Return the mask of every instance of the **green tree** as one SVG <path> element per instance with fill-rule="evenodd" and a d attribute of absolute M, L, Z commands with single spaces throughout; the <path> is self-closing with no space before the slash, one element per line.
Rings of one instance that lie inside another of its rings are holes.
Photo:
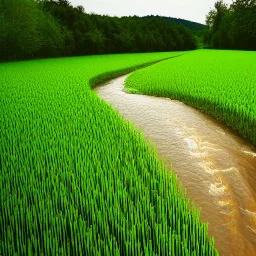
<path fill-rule="evenodd" d="M 214 6 L 216 8 L 211 10 L 206 17 L 206 22 L 209 27 L 209 30 L 206 35 L 206 39 L 210 45 L 215 48 L 230 49 L 239 49 L 256 50 L 256 0 L 235 0 L 229 7 L 221 1 L 216 2 Z"/>
<path fill-rule="evenodd" d="M 39 43 L 40 38 L 39 33 L 37 29 L 37 19 L 39 11 L 35 2 L 31 0 L 0 0 L 1 3 L 0 8 L 1 18 L 0 22 L 2 23 L 1 29 L 0 40 L 1 44 L 0 51 L 0 58 L 9 60 L 16 59 L 21 59 L 27 57 L 32 58 L 35 52 L 37 52 L 40 46 Z"/>
<path fill-rule="evenodd" d="M 66 49 L 65 41 L 68 37 L 68 33 L 62 33 L 62 29 L 55 19 L 50 15 L 42 11 L 36 1 L 32 0 L 0 0 L 0 60 L 13 60 L 43 57 L 50 57 L 61 56 L 66 53 Z"/>
<path fill-rule="evenodd" d="M 232 47 L 234 48 L 243 49 L 247 49 L 256 50 L 256 0 L 237 0 L 230 6 L 233 16 L 231 31 Z"/>
<path fill-rule="evenodd" d="M 206 17 L 206 24 L 209 26 L 210 30 L 210 44 L 212 44 L 214 48 L 222 48 L 223 42 L 225 40 L 227 40 L 228 37 L 225 36 L 227 31 L 226 32 L 223 26 L 225 18 L 228 13 L 228 6 L 221 0 L 222 1 L 217 1 L 214 5 L 214 9 L 210 10 L 210 11 Z M 225 39 L 223 39 L 224 35 Z"/>

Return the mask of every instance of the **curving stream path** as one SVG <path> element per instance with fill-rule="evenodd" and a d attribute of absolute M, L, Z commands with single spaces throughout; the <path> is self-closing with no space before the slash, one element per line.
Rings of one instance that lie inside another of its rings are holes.
<path fill-rule="evenodd" d="M 187 193 L 187 197 L 193 200 L 196 206 L 201 208 L 201 220 L 209 223 L 209 234 L 215 237 L 216 247 L 221 255 L 251 256 L 256 255 L 256 148 L 241 138 L 224 125 L 212 118 L 178 101 L 163 98 L 125 93 L 124 88 L 124 81 L 128 75 L 113 80 L 99 87 L 95 88 L 95 92 L 103 99 L 111 104 L 126 119 L 131 121 L 142 130 L 147 140 L 155 144 L 160 158 L 164 160 L 167 167 L 175 172 Z"/>

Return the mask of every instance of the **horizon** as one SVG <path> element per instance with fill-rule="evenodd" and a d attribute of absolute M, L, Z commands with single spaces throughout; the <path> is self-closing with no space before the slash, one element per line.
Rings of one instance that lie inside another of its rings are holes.
<path fill-rule="evenodd" d="M 209 13 L 210 9 L 214 7 L 215 0 L 208 0 L 204 1 L 198 0 L 193 1 L 185 0 L 181 0 L 177 2 L 165 0 L 160 0 L 156 2 L 149 2 L 145 0 L 142 0 L 139 2 L 135 0 L 126 1 L 110 0 L 69 0 L 70 3 L 75 7 L 79 5 L 83 6 L 86 13 L 95 13 L 95 14 L 121 17 L 128 16 L 138 16 L 140 17 L 154 15 L 169 17 L 186 20 L 193 22 L 199 23 L 205 25 L 205 16 Z M 225 0 L 224 2 L 228 4 L 232 4 L 232 0 Z"/>

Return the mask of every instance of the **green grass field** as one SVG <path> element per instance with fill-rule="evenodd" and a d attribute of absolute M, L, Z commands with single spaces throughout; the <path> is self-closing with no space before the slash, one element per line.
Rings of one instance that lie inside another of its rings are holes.
<path fill-rule="evenodd" d="M 201 223 L 199 213 L 185 197 L 184 192 L 179 186 L 175 175 L 166 171 L 163 165 L 156 157 L 155 150 L 147 145 L 141 133 L 130 124 L 122 119 L 119 114 L 97 96 L 90 88 L 96 83 L 111 78 L 143 64 L 178 55 L 182 53 L 155 53 L 147 54 L 113 55 L 41 60 L 14 63 L 0 64 L 0 115 L 1 119 L 0 150 L 1 165 L 0 178 L 0 255 L 149 255 L 219 255 L 214 247 L 213 239 L 208 240 L 207 225 Z"/>
<path fill-rule="evenodd" d="M 200 50 L 175 58 L 168 60 L 135 72 L 126 80 L 126 86 L 130 92 L 166 97 L 177 99 L 201 110 L 206 113 L 211 115 L 220 120 L 239 132 L 242 136 L 250 140 L 256 145 L 256 52 L 242 51 L 206 50 Z"/>

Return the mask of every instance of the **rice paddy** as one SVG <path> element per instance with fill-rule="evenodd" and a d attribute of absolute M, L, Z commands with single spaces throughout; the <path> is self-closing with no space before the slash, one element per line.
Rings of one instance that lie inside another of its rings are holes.
<path fill-rule="evenodd" d="M 140 132 L 130 123 L 123 120 L 119 114 L 97 96 L 91 89 L 96 83 L 124 73 L 147 63 L 183 54 L 175 53 L 134 54 L 97 56 L 42 60 L 0 64 L 0 110 L 1 122 L 0 145 L 0 230 L 0 255 L 218 255 L 212 238 L 208 238 L 208 225 L 200 222 L 200 213 L 186 197 L 183 190 L 179 185 L 175 175 L 166 171 L 164 165 L 157 159 L 155 149 L 148 146 Z"/>
<path fill-rule="evenodd" d="M 256 53 L 248 51 L 210 50 L 200 50 L 172 59 L 168 60 L 135 72 L 126 80 L 126 86 L 130 92 L 160 96 L 176 99 L 195 107 L 225 123 L 243 136 L 251 141 L 256 145 L 256 75 Z"/>

